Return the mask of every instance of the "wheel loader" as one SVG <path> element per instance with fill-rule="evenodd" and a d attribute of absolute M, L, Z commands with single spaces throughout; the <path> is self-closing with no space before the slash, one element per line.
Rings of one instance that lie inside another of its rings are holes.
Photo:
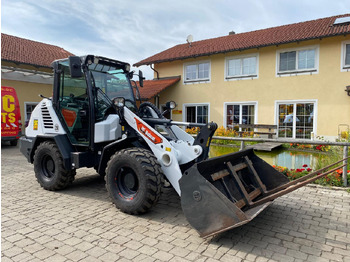
<path fill-rule="evenodd" d="M 315 172 L 298 180 L 291 182 L 282 174 L 254 154 L 253 150 L 249 149 L 220 157 L 208 159 L 210 143 L 217 126 L 214 122 L 202 124 L 173 121 L 164 117 L 157 107 L 147 102 L 137 104 L 138 88 L 132 79 L 135 74 L 127 63 L 99 56 L 88 55 L 80 57 L 74 56 L 52 62 L 54 77 L 52 98 L 44 98 L 35 108 L 31 115 L 25 134 L 20 140 L 20 149 L 29 162 L 33 164 L 37 181 L 45 190 L 62 190 L 73 182 L 77 169 L 83 167 L 94 168 L 105 180 L 108 193 L 115 206 L 124 212 L 135 215 L 147 212 L 159 199 L 163 183 L 166 179 L 181 198 L 181 203 L 184 214 L 188 221 L 202 237 L 211 236 L 249 222 L 268 206 L 276 198 L 330 173 L 336 168 L 323 173 Z M 183 127 L 199 127 L 200 131 L 195 138 L 185 132 Z M 172 110 L 176 104 L 171 101 L 166 104 L 167 111 Z M 143 75 L 139 71 L 139 85 L 143 87 Z"/>

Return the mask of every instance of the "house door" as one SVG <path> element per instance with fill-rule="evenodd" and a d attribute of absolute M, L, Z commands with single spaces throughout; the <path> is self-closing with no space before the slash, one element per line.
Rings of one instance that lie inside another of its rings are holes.
<path fill-rule="evenodd" d="M 314 118 L 315 103 L 312 102 L 308 103 L 303 103 L 298 102 L 294 103 L 278 103 L 278 137 L 286 138 L 303 139 L 311 139 L 311 134 L 314 130 L 315 125 Z"/>

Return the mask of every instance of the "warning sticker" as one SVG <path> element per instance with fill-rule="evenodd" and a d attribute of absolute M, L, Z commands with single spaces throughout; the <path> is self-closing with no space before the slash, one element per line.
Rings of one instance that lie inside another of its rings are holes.
<path fill-rule="evenodd" d="M 33 130 L 38 130 L 38 119 L 34 119 L 33 124 Z"/>

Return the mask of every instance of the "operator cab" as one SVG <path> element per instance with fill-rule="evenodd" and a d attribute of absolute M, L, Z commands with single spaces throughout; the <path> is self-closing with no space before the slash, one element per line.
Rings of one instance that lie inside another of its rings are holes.
<path fill-rule="evenodd" d="M 95 124 L 106 120 L 109 114 L 117 114 L 116 110 L 112 102 L 115 97 L 123 97 L 125 100 L 125 105 L 133 112 L 137 112 L 136 102 L 130 80 L 132 73 L 130 73 L 130 64 L 102 57 L 89 55 L 81 57 L 71 57 L 68 59 L 54 61 L 53 65 L 55 76 L 53 103 L 58 116 L 62 119 L 67 133 L 73 145 L 84 146 L 93 146 L 95 134 Z"/>

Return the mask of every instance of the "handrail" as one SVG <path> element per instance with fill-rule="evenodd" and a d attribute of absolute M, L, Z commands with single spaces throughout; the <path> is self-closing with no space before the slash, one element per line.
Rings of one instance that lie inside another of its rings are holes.
<path fill-rule="evenodd" d="M 279 139 L 263 138 L 251 138 L 233 137 L 229 137 L 213 136 L 212 139 L 225 140 L 237 141 L 241 141 L 241 148 L 240 150 L 244 149 L 244 143 L 247 142 L 266 142 L 287 143 L 306 144 L 317 145 L 321 145 L 342 146 L 343 148 L 343 172 L 342 176 L 343 180 L 343 184 L 346 188 L 347 184 L 347 165 L 348 159 L 347 161 L 350 142 L 337 142 L 323 141 L 317 140 L 295 139 L 285 139 L 277 138 Z"/>
<path fill-rule="evenodd" d="M 287 143 L 308 144 L 320 145 L 324 145 L 345 146 L 350 146 L 350 142 L 333 142 L 327 141 L 329 142 L 319 140 L 315 140 L 297 139 L 284 139 L 280 138 L 276 139 L 260 138 L 249 138 L 235 137 L 231 137 L 213 136 L 213 138 L 211 139 L 226 140 L 238 141 L 257 142 L 268 142 Z"/>

